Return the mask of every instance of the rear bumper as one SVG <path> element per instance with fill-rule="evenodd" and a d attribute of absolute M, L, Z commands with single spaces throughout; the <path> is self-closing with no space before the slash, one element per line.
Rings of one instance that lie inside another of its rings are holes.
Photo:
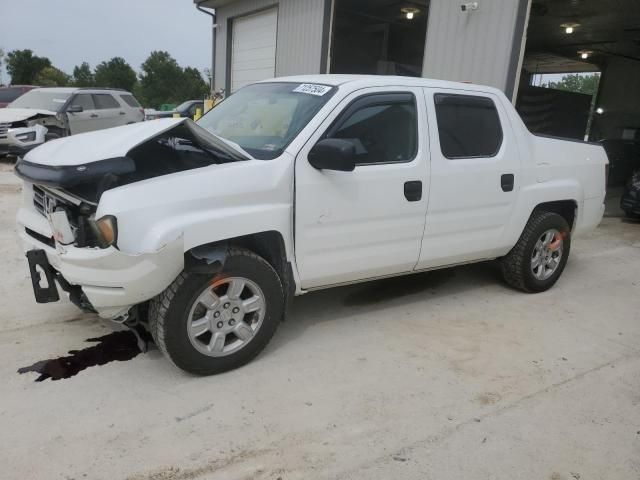
<path fill-rule="evenodd" d="M 585 199 L 582 205 L 579 206 L 578 211 L 578 216 L 575 229 L 573 233 L 574 236 L 579 236 L 593 231 L 600 223 L 604 215 L 605 209 L 604 197 L 597 197 L 595 198 Z"/>
<path fill-rule="evenodd" d="M 129 255 L 113 247 L 103 249 L 95 248 L 79 248 L 54 244 L 48 220 L 36 211 L 24 206 L 17 213 L 18 232 L 24 251 L 43 250 L 49 264 L 54 271 L 59 273 L 70 286 L 79 287 L 93 309 L 103 318 L 114 319 L 126 313 L 132 306 L 148 300 L 163 291 L 176 277 L 184 267 L 183 244 L 181 237 L 152 253 Z"/>

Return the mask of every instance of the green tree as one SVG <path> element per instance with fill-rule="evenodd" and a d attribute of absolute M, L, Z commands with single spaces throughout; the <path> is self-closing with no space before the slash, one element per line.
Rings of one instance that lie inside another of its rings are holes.
<path fill-rule="evenodd" d="M 120 88 L 129 91 L 133 90 L 137 80 L 135 72 L 129 64 L 121 57 L 115 57 L 110 60 L 100 63 L 95 70 L 95 85 L 98 87 L 103 87 Z"/>
<path fill-rule="evenodd" d="M 145 105 L 159 108 L 162 103 L 179 103 L 182 99 L 180 92 L 181 84 L 184 79 L 184 72 L 173 57 L 167 51 L 153 51 L 141 66 L 142 71 L 140 75 L 140 95 L 142 100 Z"/>
<path fill-rule="evenodd" d="M 180 85 L 179 94 L 182 100 L 199 99 L 204 98 L 209 91 L 209 86 L 203 78 L 198 69 L 190 67 L 185 67 L 183 71 L 183 80 Z"/>
<path fill-rule="evenodd" d="M 73 74 L 73 82 L 74 86 L 81 87 L 91 87 L 95 85 L 95 78 L 90 66 L 87 62 L 83 62 L 81 65 L 74 67 Z"/>
<path fill-rule="evenodd" d="M 0 85 L 3 85 L 3 70 L 4 62 L 5 52 L 3 48 L 0 48 Z"/>
<path fill-rule="evenodd" d="M 591 75 L 573 74 L 564 75 L 559 82 L 548 82 L 545 86 L 548 88 L 574 92 L 592 95 L 596 94 L 600 77 L 600 73 L 589 74 Z"/>
<path fill-rule="evenodd" d="M 51 63 L 48 58 L 35 56 L 30 48 L 22 50 L 15 50 L 8 52 L 6 62 L 8 72 L 11 77 L 11 84 L 34 84 L 37 75 L 46 67 L 50 67 Z"/>
<path fill-rule="evenodd" d="M 65 73 L 58 69 L 52 66 L 46 66 L 35 76 L 34 83 L 40 86 L 47 87 L 61 87 L 68 86 L 71 80 L 69 76 Z"/>

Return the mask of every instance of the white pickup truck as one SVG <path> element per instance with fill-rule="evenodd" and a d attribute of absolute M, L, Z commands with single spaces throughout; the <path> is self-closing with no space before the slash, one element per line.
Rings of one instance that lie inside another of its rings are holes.
<path fill-rule="evenodd" d="M 592 230 L 599 224 L 604 210 L 606 154 L 599 145 L 534 136 L 525 127 L 509 100 L 497 89 L 476 85 L 400 77 L 315 75 L 274 79 L 242 88 L 195 123 L 188 119 L 163 119 L 60 139 L 39 146 L 16 164 L 16 172 L 24 181 L 24 202 L 17 215 L 18 230 L 26 252 L 37 302 L 58 301 L 58 284 L 81 309 L 133 326 L 141 322 L 150 332 L 159 348 L 180 368 L 198 374 L 212 374 L 240 366 L 259 354 L 273 335 L 292 297 L 312 290 L 498 258 L 507 283 L 526 292 L 543 292 L 557 281 L 567 262 L 572 237 Z"/>

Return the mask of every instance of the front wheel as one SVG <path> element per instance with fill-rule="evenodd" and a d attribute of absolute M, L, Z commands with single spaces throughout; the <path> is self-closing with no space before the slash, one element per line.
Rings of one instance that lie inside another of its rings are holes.
<path fill-rule="evenodd" d="M 214 275 L 190 273 L 183 272 L 165 291 L 151 301 L 149 320 L 149 327 L 154 340 L 160 349 L 177 367 L 194 374 L 207 375 L 224 372 L 244 365 L 260 353 L 274 334 L 282 318 L 284 310 L 284 293 L 279 276 L 269 263 L 254 253 L 244 249 L 230 248 L 223 271 Z"/>
<path fill-rule="evenodd" d="M 525 228 L 518 242 L 508 254 L 500 260 L 503 276 L 506 282 L 513 287 L 526 292 L 532 293 L 545 291 L 554 285 L 564 270 L 569 254 L 571 242 L 569 225 L 563 217 L 555 213 L 541 211 L 534 213 Z"/>

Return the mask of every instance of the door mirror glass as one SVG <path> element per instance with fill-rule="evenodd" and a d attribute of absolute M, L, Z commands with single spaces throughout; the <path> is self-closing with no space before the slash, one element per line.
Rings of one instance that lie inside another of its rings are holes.
<path fill-rule="evenodd" d="M 320 141 L 313 146 L 308 155 L 308 162 L 315 168 L 321 170 L 321 169 L 341 171 L 354 171 L 356 164 L 356 149 L 354 143 L 348 140 L 333 138 L 327 138 Z"/>
<path fill-rule="evenodd" d="M 80 105 L 71 105 L 65 110 L 69 113 L 78 113 L 83 112 L 83 107 Z"/>

